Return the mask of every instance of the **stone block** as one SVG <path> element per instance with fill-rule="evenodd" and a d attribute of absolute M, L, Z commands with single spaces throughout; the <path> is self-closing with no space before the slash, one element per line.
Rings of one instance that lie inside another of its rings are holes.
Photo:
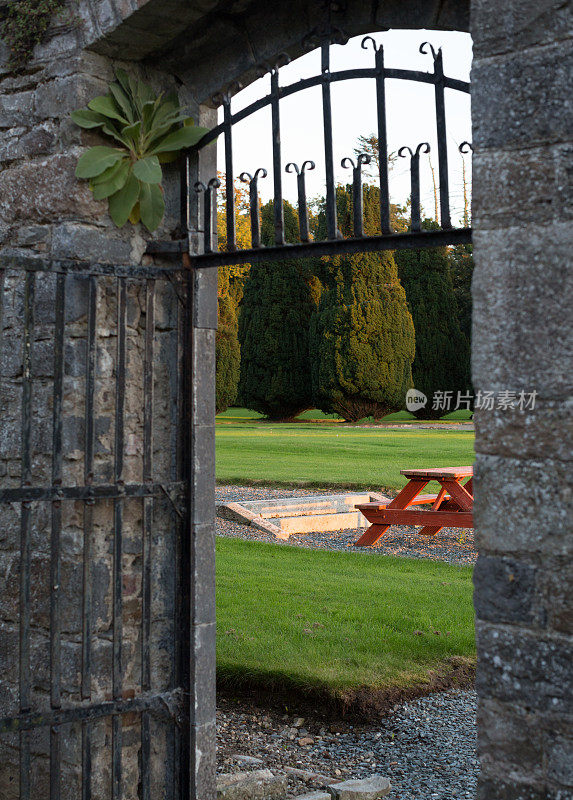
<path fill-rule="evenodd" d="M 478 150 L 473 158 L 473 191 L 472 195 L 473 225 L 479 229 L 494 227 L 514 227 L 517 220 L 520 225 L 531 223 L 537 225 L 569 219 L 573 216 L 572 182 L 573 178 L 573 144 L 516 149 Z"/>
<path fill-rule="evenodd" d="M 533 777 L 543 780 L 544 733 L 538 715 L 513 704 L 509 705 L 492 700 L 481 700 L 478 706 L 478 751 L 481 762 L 487 769 L 496 767 L 519 778 Z"/>
<path fill-rule="evenodd" d="M 214 524 L 194 525 L 193 534 L 193 547 L 194 551 L 193 564 L 194 584 L 193 589 L 195 596 L 193 607 L 193 624 L 210 623 L 215 621 L 215 533 Z"/>
<path fill-rule="evenodd" d="M 379 800 L 390 793 L 391 787 L 389 780 L 383 776 L 375 774 L 365 779 L 350 780 L 339 783 L 329 785 L 327 789 L 333 800 Z"/>
<path fill-rule="evenodd" d="M 548 627 L 557 632 L 569 635 L 573 634 L 573 573 L 573 563 L 567 558 L 561 562 L 549 561 L 544 560 L 538 579 Z"/>
<path fill-rule="evenodd" d="M 217 800 L 284 800 L 287 788 L 287 780 L 285 775 L 277 776 L 266 769 L 242 773 L 225 773 L 217 776 Z"/>
<path fill-rule="evenodd" d="M 35 96 L 33 91 L 24 91 L 20 92 L 8 93 L 0 95 L 0 118 L 2 121 L 2 128 L 18 126 L 28 126 L 34 123 L 35 119 L 34 110 L 34 104 Z"/>
<path fill-rule="evenodd" d="M 196 328 L 194 330 L 194 369 L 193 402 L 194 420 L 197 425 L 208 425 L 212 424 L 215 414 L 215 330 L 207 328 Z"/>
<path fill-rule="evenodd" d="M 509 784 L 501 778 L 482 775 L 479 779 L 476 800 L 569 800 L 559 792 L 555 792 L 548 790 L 542 782 L 536 786 L 532 784 L 530 780 L 520 783 L 513 780 Z"/>
<path fill-rule="evenodd" d="M 547 777 L 560 786 L 567 787 L 573 791 L 573 738 L 570 736 L 560 736 L 558 735 L 549 737 L 549 745 L 547 748 Z"/>
<path fill-rule="evenodd" d="M 131 260 L 131 244 L 129 239 L 113 229 L 100 229 L 87 225 L 70 222 L 65 222 L 54 229 L 52 239 L 52 253 L 54 257 L 78 260 L 93 261 L 115 264 L 129 264 Z"/>
<path fill-rule="evenodd" d="M 487 623 L 477 621 L 478 660 L 476 682 L 477 693 L 482 699 L 489 698 L 554 715 L 573 713 L 573 674 L 571 667 L 573 660 L 573 642 L 567 637 L 531 632 L 521 628 L 496 627 Z"/>
<path fill-rule="evenodd" d="M 528 146 L 545 143 L 569 142 L 573 125 L 573 102 L 570 91 L 571 74 L 573 67 L 573 43 L 570 39 L 555 44 L 514 53 L 492 59 L 477 59 L 472 66 L 472 107 L 473 143 L 477 150 L 483 148 L 510 147 L 516 144 Z"/>
<path fill-rule="evenodd" d="M 566 463 L 551 460 L 539 461 L 512 459 L 478 454 L 474 468 L 474 518 L 476 541 L 480 551 L 515 553 L 537 553 L 555 557 L 571 555 L 573 543 L 570 533 L 571 505 L 572 500 L 569 485 L 570 472 Z"/>
<path fill-rule="evenodd" d="M 13 166 L 0 172 L 0 216 L 8 222 L 25 223 L 29 221 L 36 223 L 60 222 L 64 219 L 96 220 L 106 214 L 106 206 L 103 202 L 94 200 L 86 182 L 77 180 L 74 173 L 79 152 L 56 155 L 40 160 Z M 91 257 L 98 250 L 91 250 Z"/>
<path fill-rule="evenodd" d="M 567 323 L 573 303 L 573 282 L 569 271 L 570 251 L 570 224 L 556 223 L 544 226 L 516 227 L 494 230 L 477 230 L 474 234 L 476 265 L 472 283 L 473 304 L 473 335 L 472 368 L 474 384 L 478 389 L 537 392 L 539 398 L 553 400 L 573 394 L 573 372 L 563 367 L 573 359 L 573 339 L 567 332 Z"/>
<path fill-rule="evenodd" d="M 210 723 L 214 720 L 216 704 L 214 675 L 216 658 L 215 653 L 215 643 L 216 635 L 214 622 L 210 623 L 194 624 L 192 628 L 193 648 L 193 660 L 194 664 L 193 671 L 195 684 L 194 689 L 195 702 L 192 712 L 193 716 L 192 720 L 193 724 L 198 725 Z"/>
<path fill-rule="evenodd" d="M 536 568 L 532 565 L 508 558 L 480 554 L 474 570 L 475 604 L 476 615 L 480 619 L 500 623 L 517 623 L 531 624 L 537 620 L 536 607 Z"/>
<path fill-rule="evenodd" d="M 571 11 L 568 3 L 561 0 L 508 0 L 501 4 L 494 0 L 471 0 L 471 29 L 475 58 L 522 50 L 534 46 L 536 47 L 562 39 L 566 39 L 570 34 L 571 23 L 570 19 Z"/>
<path fill-rule="evenodd" d="M 543 459 L 549 452 L 555 458 L 561 461 L 570 461 L 573 457 L 573 399 L 549 400 L 536 398 L 534 411 L 522 411 L 517 408 L 502 410 L 475 409 L 474 414 L 474 421 L 476 429 L 476 451 L 481 453 L 526 459 Z"/>
<path fill-rule="evenodd" d="M 331 800 L 332 795 L 328 793 L 319 790 L 314 792 L 309 793 L 295 797 L 293 800 Z"/>

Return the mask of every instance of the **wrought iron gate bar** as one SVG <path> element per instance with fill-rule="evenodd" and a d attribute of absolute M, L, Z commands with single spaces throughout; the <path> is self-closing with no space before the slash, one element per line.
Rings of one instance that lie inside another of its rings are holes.
<path fill-rule="evenodd" d="M 143 483 L 148 486 L 152 484 L 153 464 L 153 416 L 154 394 L 153 375 L 155 320 L 155 281 L 149 280 L 146 284 L 146 305 L 143 384 L 144 399 L 143 448 Z M 142 611 L 141 634 L 141 692 L 149 692 L 151 688 L 150 640 L 151 634 L 151 550 L 153 515 L 153 498 L 148 496 L 143 499 L 142 554 Z M 146 710 L 141 717 L 141 800 L 150 800 L 150 716 Z"/>
<path fill-rule="evenodd" d="M 51 536 L 50 549 L 50 705 L 55 711 L 61 707 L 60 679 L 60 584 L 61 580 L 60 549 L 60 542 L 62 523 L 62 511 L 61 500 L 56 497 L 52 502 Z M 66 275 L 59 273 L 56 280 L 56 297 L 54 343 L 54 365 L 52 431 L 52 485 L 58 487 L 62 482 L 62 428 L 63 424 L 62 407 L 64 372 L 64 344 L 65 320 Z M 53 725 L 50 729 L 50 800 L 60 800 L 60 730 Z"/>
<path fill-rule="evenodd" d="M 364 252 L 404 249 L 419 249 L 429 247 L 442 247 L 450 245 L 471 244 L 473 230 L 469 227 L 446 230 L 423 231 L 416 233 L 405 233 L 366 237 L 359 239 L 336 239 L 336 250 L 332 248 L 332 242 L 324 241 L 296 244 L 288 244 L 278 247 L 262 247 L 257 250 L 238 250 L 232 253 L 224 251 L 207 254 L 190 256 L 190 265 L 192 269 L 202 269 L 237 264 L 279 261 L 285 259 L 348 254 Z"/>
<path fill-rule="evenodd" d="M 201 149 L 218 138 L 229 124 L 233 126 L 269 105 L 273 101 L 270 94 L 255 101 L 244 108 L 228 116 L 228 118 L 205 134 L 201 139 L 190 151 Z M 404 80 L 425 83 L 432 85 L 436 83 L 436 75 L 428 72 L 384 67 L 383 75 L 387 79 Z M 376 68 L 355 68 L 330 73 L 328 79 L 329 83 L 358 79 L 376 78 L 378 73 Z M 293 84 L 279 87 L 279 100 L 284 99 L 303 90 L 320 86 L 326 81 L 322 75 L 305 78 Z M 470 93 L 470 84 L 464 81 L 443 76 L 444 88 Z"/>
<path fill-rule="evenodd" d="M 78 705 L 67 708 L 54 709 L 46 712 L 23 712 L 14 717 L 0 718 L 0 734 L 20 733 L 24 734 L 36 728 L 42 728 L 50 726 L 58 726 L 85 721 L 92 721 L 106 717 L 115 716 L 136 712 L 148 712 L 154 716 L 168 718 L 178 723 L 183 711 L 185 699 L 182 691 L 178 688 L 168 692 L 142 694 L 132 698 L 125 698 L 93 704 Z"/>
<path fill-rule="evenodd" d="M 123 544 L 123 497 L 114 498 L 113 576 L 112 581 L 113 611 L 112 634 L 112 689 L 114 701 L 121 699 L 123 687 L 122 652 L 123 628 L 123 610 L 122 593 L 123 575 L 122 566 Z M 114 476 L 116 484 L 122 483 L 124 450 L 124 416 L 125 394 L 126 342 L 126 278 L 118 278 L 117 343 L 116 391 L 114 465 Z M 112 800 L 121 800 L 122 762 L 122 719 L 117 715 L 112 718 Z"/>
<path fill-rule="evenodd" d="M 116 500 L 122 498 L 135 498 L 158 497 L 167 492 L 170 496 L 182 495 L 184 491 L 184 483 L 179 480 L 165 483 L 133 484 L 103 484 L 83 486 L 52 486 L 36 487 L 30 486 L 0 489 L 0 503 L 27 503 L 45 501 L 69 500 L 73 501 L 82 500 L 88 504 L 97 500 Z"/>
<path fill-rule="evenodd" d="M 31 700 L 30 651 L 31 592 L 30 587 L 31 551 L 31 504 L 24 500 L 21 505 L 20 558 L 19 637 L 20 642 L 19 665 L 19 703 L 20 713 L 30 712 Z M 22 390 L 22 423 L 21 482 L 22 486 L 29 484 L 32 478 L 31 463 L 32 407 L 32 388 L 31 371 L 34 336 L 35 273 L 28 272 L 25 278 Z M 20 735 L 20 800 L 30 800 L 30 734 L 24 730 Z"/>

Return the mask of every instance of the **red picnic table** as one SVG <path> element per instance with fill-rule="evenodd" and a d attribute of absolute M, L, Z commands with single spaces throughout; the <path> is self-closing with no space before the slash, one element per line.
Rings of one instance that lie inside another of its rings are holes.
<path fill-rule="evenodd" d="M 444 527 L 454 527 L 469 528 L 473 527 L 473 491 L 472 487 L 473 466 L 401 470 L 401 474 L 408 478 L 408 483 L 395 498 L 387 503 L 373 502 L 356 505 L 371 525 L 354 544 L 358 546 L 372 546 L 393 525 L 423 526 L 418 534 L 431 536 L 435 535 Z M 441 485 L 438 494 L 420 494 L 430 481 L 436 481 Z M 409 507 L 432 504 L 430 510 L 414 509 Z M 461 481 L 466 478 L 470 478 L 463 485 Z"/>

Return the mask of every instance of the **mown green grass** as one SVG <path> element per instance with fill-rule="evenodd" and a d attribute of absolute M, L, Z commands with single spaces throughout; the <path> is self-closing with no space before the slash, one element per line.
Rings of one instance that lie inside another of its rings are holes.
<path fill-rule="evenodd" d="M 221 422 L 234 421 L 265 420 L 263 415 L 255 411 L 245 408 L 231 407 L 217 416 L 217 421 Z M 317 409 L 310 409 L 301 413 L 296 420 L 315 421 L 323 421 L 342 422 L 341 418 L 336 414 L 327 414 Z M 414 415 L 407 411 L 404 410 L 384 416 L 383 422 L 396 422 L 400 423 L 407 422 L 415 424 L 419 424 L 424 422 L 424 420 L 418 420 Z M 439 422 L 458 421 L 463 421 L 470 420 L 471 416 L 471 412 L 462 410 L 449 413 L 442 418 Z M 373 422 L 372 418 L 366 418 L 364 422 L 368 421 Z"/>
<path fill-rule="evenodd" d="M 219 538 L 217 542 L 217 668 L 219 684 L 228 688 L 248 684 L 275 688 L 326 689 L 334 694 L 362 687 L 378 690 L 408 688 L 427 683 L 429 670 L 439 670 L 454 656 L 471 659 L 475 656 L 471 569 L 423 560 L 320 551 Z"/>
<path fill-rule="evenodd" d="M 474 432 L 453 430 L 449 427 L 442 429 L 421 430 L 414 426 L 406 429 L 360 428 L 341 427 L 337 424 L 310 425 L 306 423 L 259 424 L 236 420 L 217 425 L 217 480 L 226 483 L 245 483 L 262 482 L 286 485 L 333 486 L 356 488 L 402 488 L 405 479 L 399 474 L 401 469 L 431 467 L 472 465 L 474 458 Z"/>

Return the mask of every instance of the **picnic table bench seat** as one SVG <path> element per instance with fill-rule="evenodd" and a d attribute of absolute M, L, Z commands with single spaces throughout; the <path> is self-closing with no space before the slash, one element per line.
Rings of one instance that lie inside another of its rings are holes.
<path fill-rule="evenodd" d="M 355 505 L 371 524 L 356 542 L 354 546 L 373 546 L 391 525 L 423 526 L 418 533 L 422 535 L 434 536 L 444 527 L 456 527 L 469 528 L 473 527 L 473 467 L 454 467 L 400 470 L 409 481 L 396 498 L 387 502 L 372 502 Z M 437 494 L 420 494 L 430 481 L 437 481 L 441 487 Z M 431 505 L 430 510 L 414 509 L 410 506 Z M 467 478 L 465 485 L 460 482 Z"/>

